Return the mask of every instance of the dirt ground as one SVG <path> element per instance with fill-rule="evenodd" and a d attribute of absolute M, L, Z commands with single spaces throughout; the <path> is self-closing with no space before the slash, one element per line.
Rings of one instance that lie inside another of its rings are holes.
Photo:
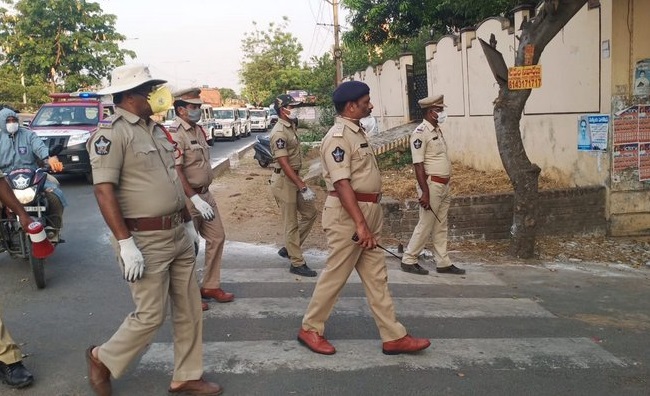
<path fill-rule="evenodd" d="M 252 149 L 239 162 L 237 167 L 216 178 L 210 188 L 216 198 L 228 240 L 252 243 L 283 245 L 282 227 L 279 223 L 280 211 L 271 193 L 268 181 L 271 174 L 271 168 L 261 168 L 253 158 Z M 536 251 L 538 259 L 525 261 L 530 264 L 537 261 L 622 263 L 635 267 L 650 266 L 650 238 L 607 238 L 603 236 L 575 236 L 571 237 L 538 237 Z M 463 195 L 512 191 L 506 172 L 493 172 L 489 174 L 455 164 L 453 168 L 454 181 L 451 192 L 456 196 Z M 460 262 L 481 262 L 492 263 L 503 262 L 506 258 L 509 263 L 518 262 L 507 255 L 509 241 L 478 241 L 449 242 L 449 250 L 453 261 Z M 403 169 L 382 172 L 384 194 L 400 200 L 415 196 L 415 180 L 411 166 Z M 315 225 L 305 243 L 306 248 L 326 249 L 326 241 L 318 215 Z M 316 180 L 311 180 L 311 187 L 317 193 L 316 208 L 322 208 L 326 193 Z M 555 180 L 540 177 L 540 189 L 562 188 L 567 186 Z M 384 243 L 388 248 L 395 248 L 398 241 L 391 240 Z M 399 241 L 406 246 L 409 241 Z M 476 180 L 490 181 L 481 183 Z M 310 154 L 311 159 L 317 155 Z"/>

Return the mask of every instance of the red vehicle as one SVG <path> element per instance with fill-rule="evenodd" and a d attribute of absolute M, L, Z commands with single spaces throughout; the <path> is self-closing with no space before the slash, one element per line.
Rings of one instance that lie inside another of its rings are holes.
<path fill-rule="evenodd" d="M 58 156 L 64 166 L 63 173 L 83 174 L 92 183 L 92 172 L 88 153 L 86 149 L 86 143 L 92 133 L 96 131 L 99 123 L 114 113 L 114 106 L 111 100 L 105 100 L 98 94 L 87 92 L 76 92 L 74 93 L 55 93 L 50 95 L 52 102 L 42 105 L 30 123 L 29 128 L 35 131 L 50 149 L 59 146 L 64 147 Z"/>

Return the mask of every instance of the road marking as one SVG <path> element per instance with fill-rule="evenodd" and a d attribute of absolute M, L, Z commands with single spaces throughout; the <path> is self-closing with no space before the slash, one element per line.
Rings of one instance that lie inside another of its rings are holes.
<path fill-rule="evenodd" d="M 432 339 L 432 346 L 419 354 L 388 356 L 382 354 L 380 340 L 330 340 L 337 349 L 336 355 L 327 356 L 314 353 L 294 340 L 271 341 L 217 342 L 203 343 L 205 372 L 237 374 L 267 372 L 279 370 L 325 370 L 337 372 L 350 371 L 396 366 L 415 370 L 438 369 L 460 370 L 478 366 L 486 366 L 492 369 L 585 369 L 617 366 L 624 367 L 625 363 L 594 343 L 588 338 L 547 338 L 483 339 Z M 147 350 L 137 369 L 173 371 L 173 343 L 155 343 Z"/>
<path fill-rule="evenodd" d="M 447 318 L 474 318 L 515 317 L 538 318 L 554 318 L 554 315 L 530 299 L 494 298 L 393 298 L 398 317 Z M 204 317 L 221 319 L 230 318 L 251 318 L 255 319 L 300 317 L 304 315 L 310 298 L 293 297 L 291 298 L 239 298 L 229 304 L 222 304 L 204 313 Z M 345 297 L 338 300 L 332 314 L 338 316 L 370 317 L 370 312 L 365 297 Z"/>
<path fill-rule="evenodd" d="M 504 286 L 505 284 L 494 275 L 483 269 L 476 268 L 468 269 L 468 274 L 463 276 L 453 275 L 440 275 L 436 274 L 423 276 L 407 273 L 400 270 L 388 269 L 388 278 L 389 284 L 434 285 L 461 285 L 484 286 Z M 318 277 L 311 278 L 294 275 L 289 272 L 287 263 L 286 268 L 231 269 L 221 269 L 221 283 L 315 283 Z M 353 272 L 348 280 L 348 283 L 361 283 L 357 273 Z M 320 272 L 322 271 L 317 266 L 312 267 Z"/>

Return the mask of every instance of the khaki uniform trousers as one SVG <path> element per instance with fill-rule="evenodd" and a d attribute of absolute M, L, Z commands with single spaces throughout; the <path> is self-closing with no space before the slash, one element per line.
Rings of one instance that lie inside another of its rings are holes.
<path fill-rule="evenodd" d="M 294 183 L 282 173 L 278 174 L 273 173 L 271 181 L 273 194 L 281 210 L 281 214 L 284 227 L 285 244 L 292 266 L 299 267 L 306 263 L 303 256 L 301 247 L 309 234 L 317 215 L 317 211 L 313 201 L 305 201 Z"/>
<path fill-rule="evenodd" d="M 12 364 L 18 362 L 22 360 L 22 354 L 17 344 L 13 340 L 11 336 L 0 318 L 0 362 L 1 362 L 7 365 Z"/>
<path fill-rule="evenodd" d="M 203 288 L 213 289 L 220 288 L 220 279 L 222 262 L 222 258 L 225 241 L 225 232 L 222 221 L 219 214 L 216 201 L 210 192 L 206 192 L 198 195 L 213 208 L 215 216 L 214 220 L 206 221 L 202 218 L 201 214 L 194 206 L 191 202 L 188 206 L 197 231 L 206 240 L 205 253 L 205 258 L 202 285 Z"/>
<path fill-rule="evenodd" d="M 419 220 L 416 226 L 401 261 L 406 264 L 414 264 L 418 263 L 418 258 L 425 246 L 429 238 L 432 236 L 433 241 L 433 253 L 437 268 L 444 268 L 451 265 L 447 250 L 448 234 L 448 212 L 451 200 L 449 185 L 439 183 L 428 180 L 428 185 L 429 189 L 430 205 L 435 214 L 430 210 L 426 210 L 420 206 L 419 211 Z M 418 187 L 418 192 L 421 197 L 421 191 Z M 440 221 L 436 219 L 436 214 Z"/>
<path fill-rule="evenodd" d="M 388 288 L 387 273 L 384 254 L 380 249 L 366 250 L 353 243 L 351 239 L 356 230 L 354 222 L 340 203 L 339 198 L 328 196 L 323 210 L 322 221 L 330 251 L 325 268 L 320 275 L 302 323 L 302 329 L 309 331 L 316 331 L 319 335 L 323 335 L 325 322 L 329 317 L 341 291 L 352 271 L 356 270 L 362 282 L 369 305 L 383 342 L 392 341 L 404 337 L 407 333 L 406 329 L 396 318 L 393 301 Z M 382 205 L 363 202 L 358 203 L 369 226 L 376 238 L 380 237 L 383 220 Z"/>
<path fill-rule="evenodd" d="M 141 279 L 133 283 L 128 283 L 136 307 L 134 312 L 130 313 L 113 336 L 99 348 L 99 358 L 108 368 L 115 378 L 120 377 L 133 359 L 145 349 L 163 323 L 167 312 L 168 300 L 171 299 L 171 313 L 173 328 L 174 354 L 174 366 L 173 381 L 198 380 L 203 375 L 202 352 L 202 321 L 201 298 L 194 270 L 195 260 L 193 244 L 186 235 L 184 227 L 180 225 L 170 230 L 132 232 L 136 244 L 141 251 L 145 260 L 145 272 Z M 123 267 L 117 243 L 113 238 L 112 242 L 117 253 L 119 265 Z"/>

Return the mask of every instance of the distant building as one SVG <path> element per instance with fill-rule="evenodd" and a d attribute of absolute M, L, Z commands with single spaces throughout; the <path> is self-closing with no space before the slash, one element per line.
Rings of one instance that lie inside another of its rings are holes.
<path fill-rule="evenodd" d="M 210 104 L 214 107 L 219 107 L 223 106 L 221 95 L 218 89 L 214 88 L 210 88 L 202 87 L 201 90 L 200 97 L 206 104 Z"/>

